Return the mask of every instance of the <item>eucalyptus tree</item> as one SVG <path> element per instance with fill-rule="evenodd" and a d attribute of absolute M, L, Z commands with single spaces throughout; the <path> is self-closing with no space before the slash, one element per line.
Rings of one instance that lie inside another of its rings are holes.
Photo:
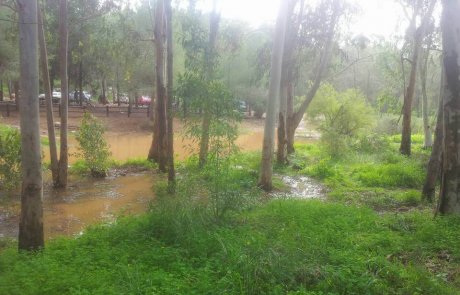
<path fill-rule="evenodd" d="M 20 75 L 21 79 L 22 99 L 20 106 L 21 144 L 22 148 L 21 153 L 22 181 L 21 204 L 21 213 L 19 225 L 19 237 L 18 242 L 19 250 L 38 250 L 44 247 L 43 212 L 42 202 L 43 192 L 43 185 L 41 159 L 41 152 L 39 122 L 38 87 L 38 41 L 37 36 L 38 32 L 37 21 L 37 0 L 18 0 L 19 23 Z"/>
<path fill-rule="evenodd" d="M 340 18 L 347 12 L 347 6 L 345 2 L 341 0 L 321 0 L 318 5 L 312 7 L 301 1 L 298 9 L 297 22 L 291 22 L 291 24 L 296 24 L 298 28 L 290 26 L 290 31 L 294 31 L 294 35 L 289 39 L 290 46 L 296 47 L 287 51 L 291 55 L 286 57 L 286 63 L 285 78 L 286 87 L 284 88 L 286 93 L 285 140 L 278 142 L 279 155 L 284 155 L 284 148 L 289 153 L 294 152 L 294 138 L 295 132 L 322 82 L 329 65 L 331 57 L 335 44 L 335 39 Z M 314 56 L 311 74 L 307 79 L 311 82 L 306 94 L 298 107 L 294 107 L 294 86 L 296 81 L 301 81 L 305 78 L 300 66 L 307 60 L 311 60 Z"/>
<path fill-rule="evenodd" d="M 442 27 L 443 49 L 444 66 L 446 77 L 446 84 L 443 105 L 443 120 L 444 124 L 443 145 L 443 153 L 442 176 L 438 212 L 442 214 L 451 214 L 460 215 L 460 193 L 459 189 L 460 181 L 460 159 L 458 156 L 460 148 L 460 122 L 458 119 L 460 116 L 460 82 L 459 78 L 460 68 L 460 36 L 458 33 L 460 30 L 460 20 L 458 13 L 460 10 L 460 0 L 443 0 Z"/>
<path fill-rule="evenodd" d="M 61 91 L 61 111 L 60 115 L 61 119 L 60 130 L 60 149 L 58 175 L 56 183 L 55 181 L 55 186 L 59 188 L 63 188 L 67 187 L 68 175 L 68 92 L 68 74 L 67 70 L 68 60 L 68 28 L 67 13 L 68 15 L 67 6 L 67 0 L 60 0 L 59 9 L 59 53 L 60 69 Z"/>
<path fill-rule="evenodd" d="M 165 49 L 166 45 L 165 10 L 165 0 L 158 0 L 155 9 L 155 55 L 156 61 L 155 65 L 156 73 L 156 97 L 154 123 L 154 129 L 152 142 L 148 157 L 148 159 L 156 161 L 159 165 L 159 170 L 166 173 L 167 155 L 167 126 L 166 103 L 167 105 L 166 81 L 164 76 L 165 70 Z"/>
<path fill-rule="evenodd" d="M 273 168 L 272 164 L 276 121 L 276 109 L 280 93 L 280 87 L 283 61 L 284 49 L 285 45 L 286 25 L 289 18 L 289 1 L 282 0 L 281 3 L 276 24 L 271 61 L 270 80 L 269 87 L 268 102 L 265 122 L 263 146 L 259 182 L 259 186 L 266 191 L 272 191 L 272 178 Z"/>
<path fill-rule="evenodd" d="M 57 153 L 57 148 L 55 132 L 54 125 L 53 104 L 52 99 L 52 92 L 49 73 L 48 57 L 45 34 L 44 27 L 44 19 L 42 15 L 41 7 L 38 7 L 38 18 L 38 36 L 39 44 L 40 58 L 42 73 L 42 78 L 45 92 L 45 96 L 47 119 L 47 124 L 49 144 L 51 168 L 52 177 L 54 186 L 58 184 L 59 174 L 59 165 Z"/>
<path fill-rule="evenodd" d="M 439 102 L 435 132 L 434 142 L 431 153 L 430 158 L 427 165 L 427 171 L 422 191 L 422 198 L 430 203 L 434 201 L 436 184 L 442 164 L 443 135 L 443 108 L 444 94 L 448 93 L 443 89 L 446 87 L 445 74 L 443 71 L 441 75 Z"/>
<path fill-rule="evenodd" d="M 173 61 L 173 13 L 171 5 L 171 0 L 166 0 L 165 6 L 166 26 L 166 38 L 167 46 L 166 50 L 167 54 L 166 58 L 167 88 L 166 86 L 167 108 L 167 156 L 168 178 L 168 182 L 173 189 L 175 182 L 174 152 L 174 140 L 173 121 L 174 117 L 173 110 L 173 83 L 174 77 L 173 68 L 174 70 Z"/>
<path fill-rule="evenodd" d="M 405 0 L 401 2 L 404 4 L 405 11 L 410 8 L 413 14 L 409 17 L 410 23 L 407 33 L 407 41 L 411 43 L 412 47 L 410 61 L 411 67 L 408 84 L 404 96 L 403 111 L 402 134 L 400 149 L 401 154 L 407 155 L 411 155 L 411 127 L 412 107 L 415 91 L 417 70 L 422 43 L 426 33 L 436 2 L 436 0 Z M 418 25 L 417 21 L 420 17 L 422 19 Z"/>
<path fill-rule="evenodd" d="M 214 71 L 216 66 L 216 62 L 217 57 L 216 48 L 217 36 L 219 28 L 220 20 L 220 14 L 217 10 L 219 0 L 213 0 L 213 9 L 210 15 L 209 24 L 209 36 L 208 45 L 205 49 L 204 56 L 204 76 L 205 80 L 210 81 L 213 79 Z M 204 108 L 204 112 L 203 116 L 200 143 L 199 164 L 202 168 L 205 164 L 207 159 L 209 147 L 209 131 L 211 123 L 211 119 L 212 115 L 210 112 L 209 108 Z"/>

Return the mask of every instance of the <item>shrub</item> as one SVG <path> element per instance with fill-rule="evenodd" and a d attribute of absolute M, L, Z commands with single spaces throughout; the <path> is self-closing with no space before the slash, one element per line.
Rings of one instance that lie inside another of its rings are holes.
<path fill-rule="evenodd" d="M 378 134 L 372 133 L 371 134 L 367 134 L 359 136 L 359 138 L 353 143 L 353 147 L 358 151 L 368 153 L 375 153 L 383 151 L 389 150 L 390 146 L 390 144 L 389 140 L 385 137 Z"/>
<path fill-rule="evenodd" d="M 333 157 L 339 157 L 345 154 L 350 144 L 351 139 L 356 137 L 366 127 L 373 124 L 372 108 L 367 105 L 365 98 L 360 92 L 354 89 L 350 89 L 340 93 L 335 90 L 332 85 L 326 84 L 319 89 L 317 94 L 309 109 L 308 114 L 318 125 L 322 133 L 321 140 L 326 151 Z"/>
<path fill-rule="evenodd" d="M 109 164 L 109 159 L 110 153 L 108 145 L 104 138 L 104 127 L 98 120 L 88 113 L 84 114 L 79 131 L 77 134 L 76 138 L 79 143 L 79 155 L 82 156 L 90 172 L 93 177 L 106 177 Z"/>
<path fill-rule="evenodd" d="M 20 182 L 21 174 L 20 166 L 21 162 L 21 144 L 20 133 L 15 129 L 6 127 L 0 130 L 0 182 L 3 188 L 5 188 L 8 192 L 16 188 Z"/>

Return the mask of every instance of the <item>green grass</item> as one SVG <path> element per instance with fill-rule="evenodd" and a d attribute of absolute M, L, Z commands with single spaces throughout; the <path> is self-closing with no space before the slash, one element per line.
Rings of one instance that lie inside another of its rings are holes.
<path fill-rule="evenodd" d="M 423 140 L 418 140 L 413 140 L 413 154 L 409 157 L 403 156 L 398 151 L 397 135 L 384 139 L 379 139 L 378 142 L 389 143 L 378 145 L 370 149 L 362 148 L 362 144 L 356 144 L 353 148 L 349 148 L 347 153 L 339 157 L 331 157 L 325 152 L 320 143 L 296 146 L 297 153 L 291 158 L 291 163 L 301 169 L 299 172 L 321 180 L 329 189 L 329 199 L 350 204 L 369 206 L 379 210 L 389 210 L 396 209 L 402 206 L 418 206 L 422 204 L 420 194 L 416 193 L 421 189 L 425 176 L 425 167 L 430 151 L 422 149 Z M 411 191 L 410 196 L 404 196 L 407 191 Z M 414 139 L 418 139 L 421 135 L 414 135 Z"/>
<path fill-rule="evenodd" d="M 17 254 L 15 249 L 4 250 L 0 255 L 0 294 L 239 294 L 457 294 L 460 290 L 459 264 L 460 260 L 460 220 L 456 218 L 431 218 L 429 213 L 413 213 L 401 215 L 388 214 L 380 216 L 369 209 L 348 207 L 340 204 L 329 204 L 318 201 L 301 201 L 285 200 L 272 202 L 253 210 L 237 214 L 219 225 L 209 221 L 199 210 L 173 207 L 162 211 L 156 210 L 142 217 L 120 219 L 115 225 L 94 227 L 77 239 L 61 239 L 50 242 L 42 253 L 34 254 Z"/>

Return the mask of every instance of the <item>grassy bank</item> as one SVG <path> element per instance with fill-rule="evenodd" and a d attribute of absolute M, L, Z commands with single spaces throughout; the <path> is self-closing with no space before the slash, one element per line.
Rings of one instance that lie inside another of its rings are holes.
<path fill-rule="evenodd" d="M 374 149 L 361 141 L 343 155 L 331 157 L 321 144 L 299 145 L 289 167 L 276 167 L 277 173 L 308 175 L 321 180 L 329 191 L 325 200 L 268 200 L 256 187 L 259 154 L 250 153 L 240 155 L 228 163 L 219 177 L 212 168 L 203 170 L 197 169 L 193 159 L 180 165 L 175 197 L 167 195 L 165 186 L 157 185 L 157 199 L 147 214 L 137 217 L 122 217 L 115 224 L 94 226 L 76 239 L 65 238 L 50 241 L 42 252 L 35 254 L 18 254 L 15 248 L 7 247 L 0 252 L 0 294 L 301 294 L 460 294 L 460 217 L 433 217 L 430 204 L 421 203 L 419 191 L 424 176 L 423 167 L 429 152 L 422 149 L 416 140 L 412 158 L 400 156 L 397 151 L 398 138 L 386 138 L 375 143 Z M 216 208 L 227 209 L 226 214 L 216 214 Z"/>
<path fill-rule="evenodd" d="M 94 227 L 76 240 L 66 239 L 52 241 L 43 252 L 35 255 L 17 254 L 15 249 L 4 250 L 0 255 L 0 294 L 276 294 L 387 294 L 458 294 L 460 287 L 459 273 L 460 247 L 460 219 L 440 218 L 433 220 L 427 213 L 413 213 L 379 216 L 370 209 L 350 207 L 338 204 L 329 204 L 318 201 L 273 201 L 257 209 L 236 215 L 219 225 L 203 221 L 197 213 L 184 216 L 155 212 L 141 217 L 120 219 L 115 225 Z"/>

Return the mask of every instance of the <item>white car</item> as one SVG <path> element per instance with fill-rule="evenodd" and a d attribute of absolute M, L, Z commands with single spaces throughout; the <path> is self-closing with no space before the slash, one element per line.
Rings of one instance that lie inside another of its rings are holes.
<path fill-rule="evenodd" d="M 53 91 L 52 94 L 52 101 L 55 103 L 59 103 L 61 99 L 61 92 L 55 91 Z M 45 99 L 45 94 L 41 94 L 38 96 L 39 100 L 40 100 L 44 101 Z"/>

